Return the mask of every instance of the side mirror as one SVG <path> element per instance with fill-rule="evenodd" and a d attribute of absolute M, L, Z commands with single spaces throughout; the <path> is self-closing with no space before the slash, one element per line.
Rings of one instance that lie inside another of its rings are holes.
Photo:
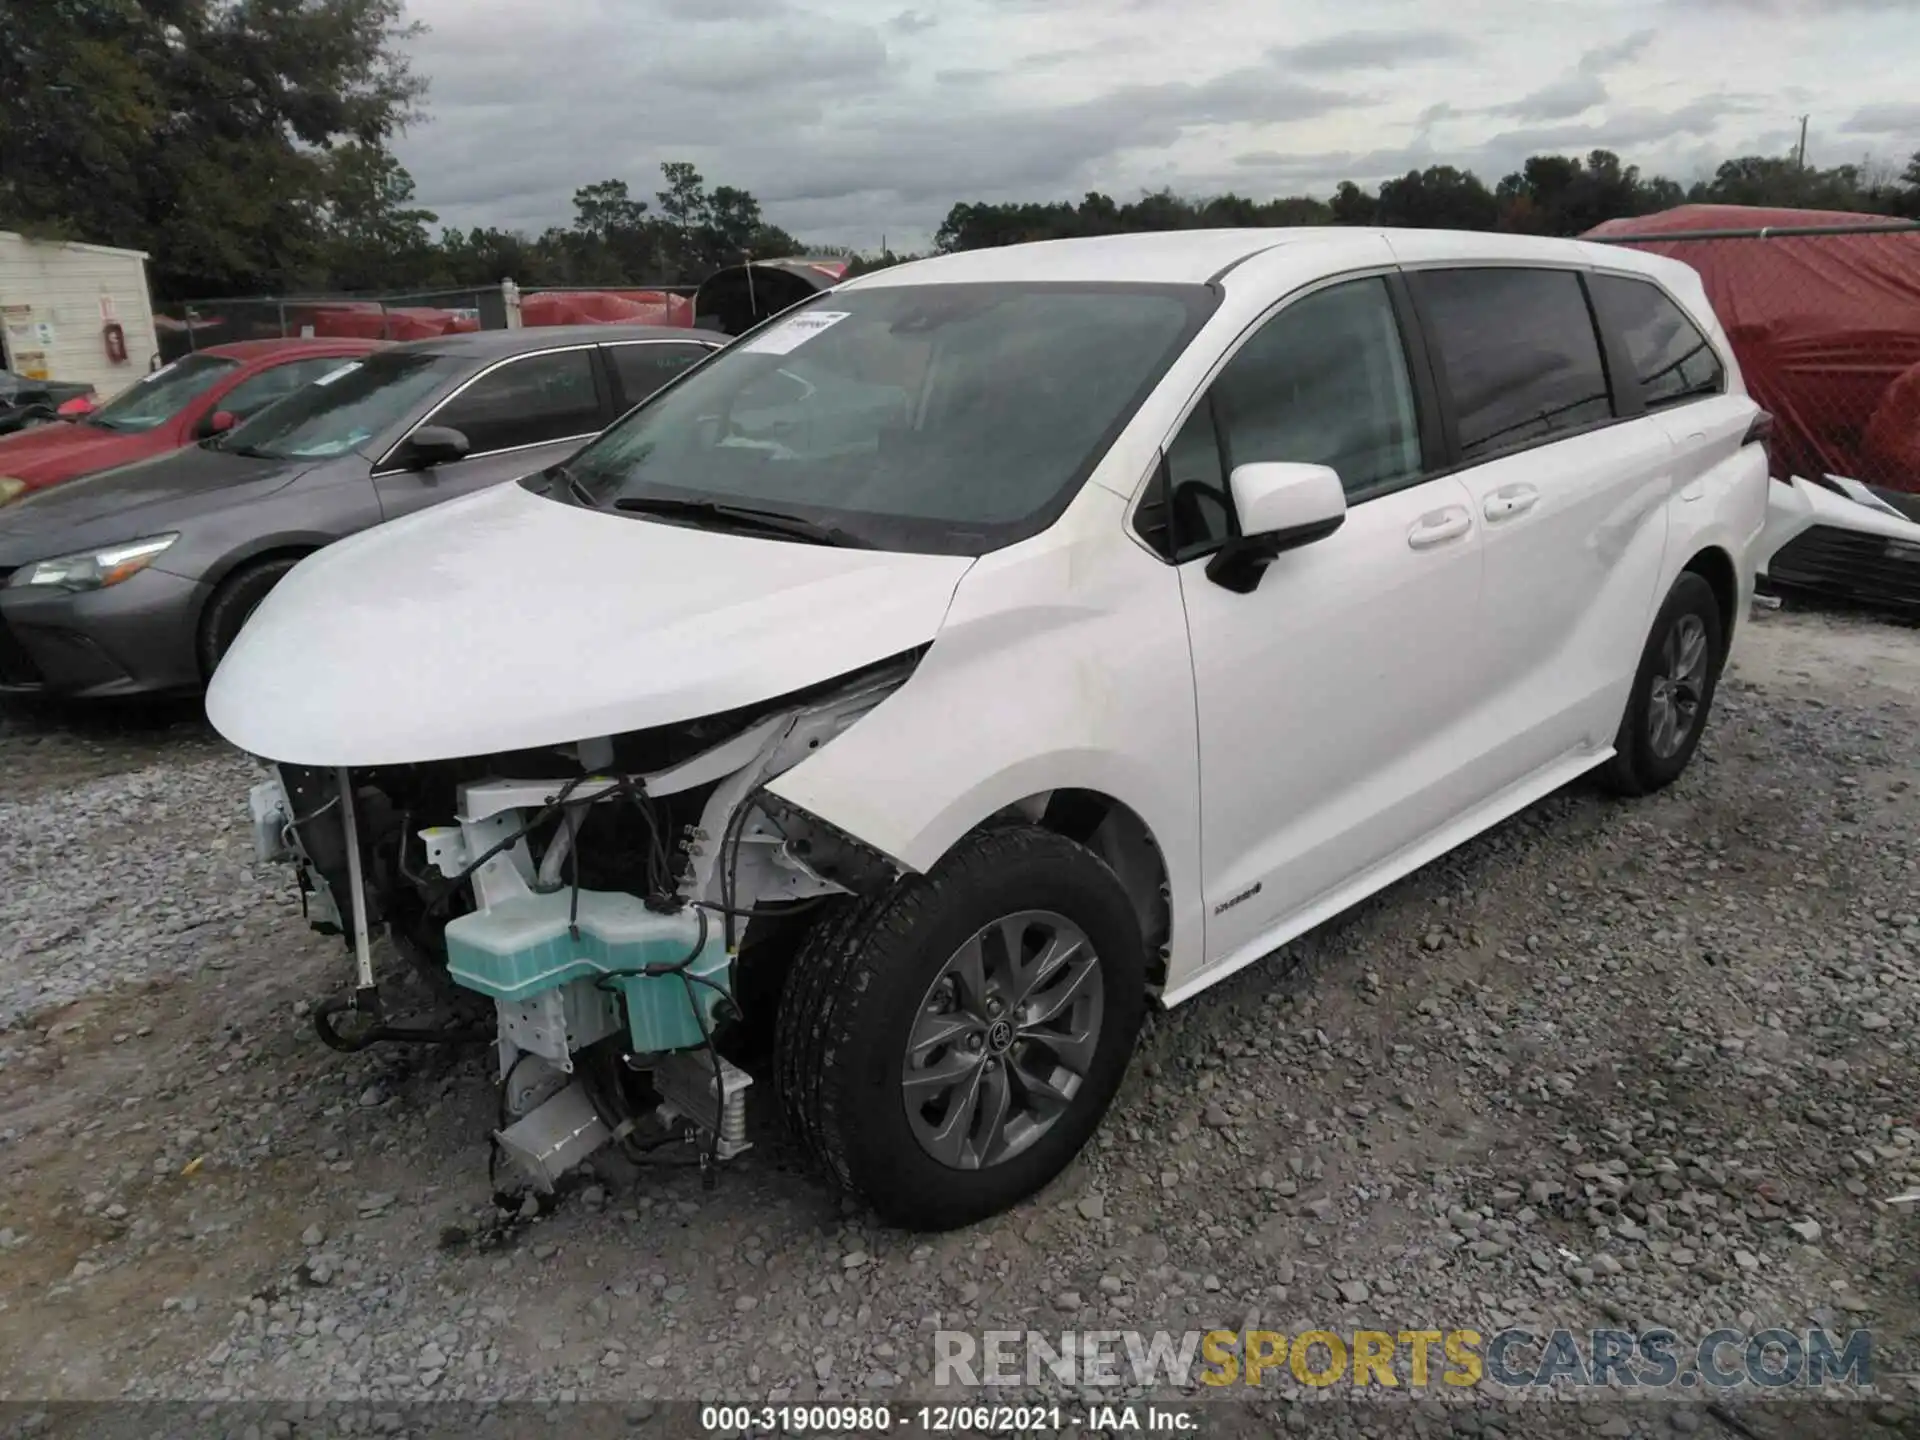
<path fill-rule="evenodd" d="M 415 430 L 403 444 L 397 457 L 402 467 L 413 470 L 422 470 L 464 459 L 470 450 L 468 438 L 459 430 L 444 426 L 426 425 Z"/>
<path fill-rule="evenodd" d="M 216 410 L 202 420 L 197 428 L 199 438 L 206 439 L 226 432 L 234 428 L 239 418 L 232 412 L 224 410 Z"/>
<path fill-rule="evenodd" d="M 1323 539 L 1339 528 L 1347 515 L 1345 492 L 1337 472 L 1328 466 L 1287 462 L 1241 464 L 1232 471 L 1229 484 L 1241 533 L 1229 541 L 1207 562 L 1207 579 L 1238 594 L 1254 591 L 1267 564 L 1284 551 Z"/>

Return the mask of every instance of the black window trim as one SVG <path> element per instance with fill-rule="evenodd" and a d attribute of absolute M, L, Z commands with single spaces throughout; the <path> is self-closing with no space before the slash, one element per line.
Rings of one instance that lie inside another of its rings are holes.
<path fill-rule="evenodd" d="M 1452 452 L 1443 447 L 1448 434 L 1435 373 L 1402 266 L 1375 262 L 1356 269 L 1318 277 L 1276 299 L 1242 329 L 1215 360 L 1193 394 L 1189 396 L 1158 447 L 1156 459 L 1136 486 L 1126 513 L 1125 531 L 1135 544 L 1170 568 L 1179 568 L 1207 558 L 1221 548 L 1216 544 L 1177 558 L 1154 544 L 1139 528 L 1139 514 L 1158 486 L 1164 495 L 1169 449 L 1202 403 L 1210 403 L 1212 385 L 1253 336 L 1285 310 L 1316 293 L 1348 283 L 1377 278 L 1385 281 L 1408 372 L 1421 452 L 1421 469 L 1415 474 L 1348 497 L 1349 508 L 1424 484 L 1453 471 L 1435 467 L 1435 461 Z M 1238 522 L 1229 497 L 1229 523 L 1237 534 Z M 1171 509 L 1168 505 L 1168 542 L 1171 549 Z M 1214 425 L 1216 444 L 1222 443 L 1216 418 Z"/>
<path fill-rule="evenodd" d="M 1728 356 L 1698 321 L 1689 307 L 1655 277 L 1640 271 L 1595 265 L 1587 267 L 1586 274 L 1644 284 L 1652 288 L 1672 305 L 1700 338 L 1702 344 L 1715 359 L 1720 373 L 1716 389 L 1685 394 L 1657 404 L 1649 403 L 1627 347 L 1624 334 L 1603 319 L 1589 284 L 1589 304 L 1610 346 L 1617 346 L 1620 375 L 1632 378 L 1624 389 L 1639 408 L 1638 414 L 1661 414 L 1701 401 L 1724 397 L 1728 394 L 1731 369 Z"/>
<path fill-rule="evenodd" d="M 492 361 L 460 382 L 442 398 L 432 403 L 422 416 L 406 426 L 399 437 L 372 467 L 371 478 L 377 479 L 407 473 L 404 467 L 389 464 L 411 436 L 421 428 L 432 423 L 435 417 L 473 385 L 507 365 L 556 354 L 599 350 L 605 342 L 591 341 L 519 352 Z M 610 404 L 606 388 L 608 382 L 602 371 L 604 360 L 589 352 L 589 364 L 593 375 L 601 422 L 599 428 L 578 434 L 466 454 L 462 462 L 587 440 L 604 431 L 609 423 Z"/>

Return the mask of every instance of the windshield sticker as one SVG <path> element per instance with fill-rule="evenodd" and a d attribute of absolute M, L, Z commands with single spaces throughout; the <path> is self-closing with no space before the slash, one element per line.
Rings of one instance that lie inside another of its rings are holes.
<path fill-rule="evenodd" d="M 809 340 L 847 318 L 850 312 L 819 311 L 806 313 L 777 324 L 743 347 L 747 352 L 782 355 L 790 353 Z"/>
<path fill-rule="evenodd" d="M 351 361 L 315 379 L 312 383 L 321 386 L 328 385 L 352 373 L 361 367 L 361 361 Z"/>

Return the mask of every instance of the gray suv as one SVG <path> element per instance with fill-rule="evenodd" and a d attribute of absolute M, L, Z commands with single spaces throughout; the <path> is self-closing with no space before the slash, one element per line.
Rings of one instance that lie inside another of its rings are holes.
<path fill-rule="evenodd" d="M 195 447 L 50 488 L 0 510 L 0 695 L 117 696 L 197 691 L 260 600 L 307 553 L 374 524 L 543 469 L 564 458 L 621 414 L 722 344 L 722 337 L 685 329 L 598 325 L 482 332 L 395 345 L 349 361 L 225 434 Z"/>

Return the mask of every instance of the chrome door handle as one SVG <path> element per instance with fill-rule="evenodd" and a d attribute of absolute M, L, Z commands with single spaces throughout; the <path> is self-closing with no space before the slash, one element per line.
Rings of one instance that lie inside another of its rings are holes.
<path fill-rule="evenodd" d="M 1503 487 L 1490 493 L 1484 503 L 1484 513 L 1489 522 L 1498 522 L 1513 518 L 1532 509 L 1539 499 L 1539 491 L 1530 484 L 1515 484 Z"/>
<path fill-rule="evenodd" d="M 1467 510 L 1460 506 L 1449 506 L 1421 516 L 1410 530 L 1407 539 L 1410 548 L 1420 550 L 1434 547 L 1468 534 L 1471 528 L 1471 519 Z"/>

